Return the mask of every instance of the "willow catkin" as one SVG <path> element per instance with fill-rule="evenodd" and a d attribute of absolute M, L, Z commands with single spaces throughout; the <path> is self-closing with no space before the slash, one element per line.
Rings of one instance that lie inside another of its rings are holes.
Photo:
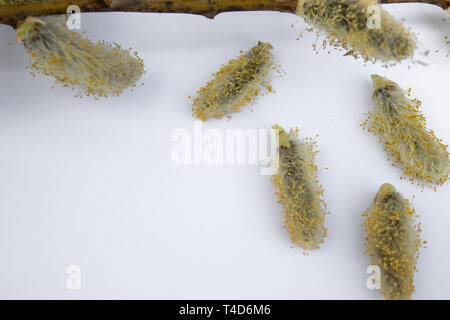
<path fill-rule="evenodd" d="M 369 17 L 372 12 L 371 9 L 378 5 L 378 0 L 299 0 L 297 7 L 297 14 L 303 17 L 306 21 L 314 27 L 327 33 L 327 40 L 324 45 L 328 44 L 332 46 L 342 48 L 347 51 L 347 55 L 351 55 L 356 58 L 360 56 L 366 61 L 398 62 L 412 56 L 416 47 L 415 41 L 411 33 L 406 30 L 404 26 L 387 12 L 380 7 L 376 10 L 380 13 L 379 18 L 379 28 L 376 26 L 369 26 L 368 22 Z"/>
<path fill-rule="evenodd" d="M 270 71 L 278 69 L 273 62 L 273 57 L 271 53 L 272 46 L 270 43 L 258 42 L 260 43 L 244 54 L 241 50 L 241 54 L 237 59 L 230 60 L 228 64 L 223 66 L 218 72 L 214 74 L 214 78 L 198 91 L 193 103 L 193 109 L 194 116 L 204 121 L 211 117 L 220 118 L 239 112 L 242 107 L 250 104 L 254 104 L 258 96 L 261 92 L 273 92 L 272 88 L 270 84 Z"/>
<path fill-rule="evenodd" d="M 373 96 L 376 111 L 368 113 L 368 117 L 362 126 L 366 129 L 379 137 L 379 141 L 384 144 L 384 148 L 395 163 L 400 163 L 403 169 L 404 178 L 408 177 L 411 182 L 417 179 L 424 185 L 437 186 L 442 185 L 449 177 L 449 154 L 446 146 L 435 135 L 433 131 L 426 128 L 426 120 L 419 110 L 421 103 L 418 99 L 411 100 L 403 90 L 395 83 L 383 77 L 376 75 L 372 75 L 375 90 Z"/>
<path fill-rule="evenodd" d="M 413 283 L 420 247 L 427 242 L 421 242 L 420 236 L 421 228 L 420 223 L 415 223 L 415 219 L 418 217 L 408 201 L 404 199 L 395 189 L 391 184 L 383 184 L 380 189 L 373 204 L 363 215 L 365 218 L 364 226 L 366 234 L 365 242 L 366 248 L 366 254 L 370 255 L 371 259 L 371 264 L 379 267 L 381 272 L 381 292 L 387 299 L 391 300 L 410 299 L 415 289 Z"/>
<path fill-rule="evenodd" d="M 289 135 L 280 127 L 276 125 L 272 128 L 279 130 L 280 152 L 280 165 L 279 172 L 273 176 L 273 178 L 279 201 L 284 207 L 283 211 L 285 216 L 284 221 L 285 227 L 289 234 L 292 243 L 306 251 L 318 249 L 323 242 L 328 230 L 324 226 L 324 222 L 326 214 L 326 205 L 323 199 L 323 189 L 318 180 L 318 169 L 315 163 L 315 156 L 317 153 L 317 145 L 314 139 L 307 138 L 302 141 L 297 141 L 297 133 L 292 130 Z"/>
<path fill-rule="evenodd" d="M 29 17 L 18 27 L 17 38 L 29 52 L 34 61 L 30 65 L 33 74 L 38 73 L 55 78 L 57 82 L 73 88 L 79 87 L 81 95 L 92 95 L 97 97 L 120 94 L 123 90 L 131 86 L 135 86 L 144 71 L 143 61 L 134 53 L 123 49 L 117 44 L 112 45 L 102 42 L 95 44 L 89 40 L 81 37 L 78 33 L 68 30 L 62 21 L 52 18 L 35 18 Z"/>

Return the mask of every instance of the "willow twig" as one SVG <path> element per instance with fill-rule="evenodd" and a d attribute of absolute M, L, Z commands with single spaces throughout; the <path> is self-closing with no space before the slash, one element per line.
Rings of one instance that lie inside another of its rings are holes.
<path fill-rule="evenodd" d="M 69 5 L 75 5 L 79 6 L 82 12 L 143 12 L 166 13 L 185 13 L 202 15 L 208 18 L 213 18 L 217 15 L 223 12 L 244 11 L 274 11 L 296 13 L 297 0 L 170 0 L 172 1 L 164 0 L 48 0 L 46 1 L 32 1 L 23 3 L 11 4 L 0 4 L 0 23 L 9 25 L 15 28 L 28 16 L 43 16 L 59 14 L 65 14 Z M 450 8 L 450 0 L 381 0 L 380 3 L 426 3 L 439 6 L 444 9 Z"/>

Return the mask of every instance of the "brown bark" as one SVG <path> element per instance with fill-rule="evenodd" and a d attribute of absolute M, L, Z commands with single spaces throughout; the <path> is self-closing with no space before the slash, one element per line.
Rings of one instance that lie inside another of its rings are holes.
<path fill-rule="evenodd" d="M 68 6 L 73 5 L 78 5 L 82 12 L 113 12 L 117 11 L 132 12 L 178 13 L 186 13 L 202 15 L 209 18 L 213 18 L 217 15 L 223 12 L 240 11 L 275 11 L 295 13 L 297 4 L 297 0 L 174 0 L 170 1 L 166 0 L 51 0 L 43 2 L 31 2 L 16 4 L 8 4 L 0 5 L 0 23 L 10 25 L 15 28 L 26 16 L 41 16 L 66 13 Z M 450 5 L 450 0 L 381 0 L 380 3 L 399 3 L 416 2 L 427 3 L 439 6 L 446 10 Z"/>
<path fill-rule="evenodd" d="M 32 2 L 28 3 L 5 5 L 0 5 L 0 23 L 7 24 L 16 27 L 18 22 L 22 20 L 27 16 L 40 16 L 65 13 L 69 5 L 78 5 L 82 12 L 112 12 L 116 11 L 133 12 L 177 13 L 184 13 L 197 14 L 212 18 L 223 12 L 240 11 L 277 11 L 294 13 L 296 8 L 297 0 L 174 0 L 170 1 L 164 0 L 53 0 L 44 2 L 36 3 Z"/>

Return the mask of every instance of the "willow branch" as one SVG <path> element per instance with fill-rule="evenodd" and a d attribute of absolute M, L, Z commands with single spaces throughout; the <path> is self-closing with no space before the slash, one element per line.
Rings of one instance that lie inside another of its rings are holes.
<path fill-rule="evenodd" d="M 12 4 L 4 4 L 0 5 L 0 23 L 9 25 L 16 28 L 21 21 L 28 16 L 42 16 L 66 13 L 67 9 L 70 5 L 78 5 L 82 12 L 143 12 L 166 13 L 185 13 L 202 15 L 209 18 L 213 18 L 217 15 L 223 12 L 242 11 L 274 11 L 296 13 L 297 0 L 170 0 L 172 1 L 164 0 L 49 0 L 44 2 L 32 1 L 24 3 Z M 450 0 L 381 0 L 380 3 L 427 3 L 439 6 L 444 9 L 450 8 Z"/>
<path fill-rule="evenodd" d="M 450 6 L 450 0 L 380 0 L 379 2 L 383 4 L 396 3 L 423 3 L 435 5 L 440 7 L 443 9 L 448 9 Z"/>

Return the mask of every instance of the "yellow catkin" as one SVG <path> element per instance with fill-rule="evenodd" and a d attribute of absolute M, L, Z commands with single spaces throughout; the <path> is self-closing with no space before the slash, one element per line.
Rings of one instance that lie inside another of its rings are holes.
<path fill-rule="evenodd" d="M 412 56 L 415 50 L 416 46 L 413 36 L 401 23 L 380 7 L 378 7 L 380 28 L 368 27 L 368 21 L 374 21 L 371 9 L 378 5 L 378 0 L 298 0 L 297 14 L 303 17 L 310 25 L 323 31 L 327 34 L 327 40 L 323 42 L 324 48 L 328 45 L 346 50 L 348 55 L 352 55 L 356 58 L 361 57 L 366 61 L 398 62 Z"/>
<path fill-rule="evenodd" d="M 415 223 L 417 216 L 409 201 L 404 199 L 395 189 L 391 184 L 383 184 L 380 189 L 373 204 L 363 215 L 365 217 L 364 226 L 366 234 L 365 242 L 366 248 L 366 254 L 370 255 L 371 259 L 371 264 L 379 267 L 381 272 L 381 292 L 388 300 L 395 300 L 410 299 L 415 289 L 413 281 L 416 270 L 416 265 L 419 255 L 419 249 L 427 242 L 422 242 L 420 238 L 421 227 L 420 223 Z"/>
<path fill-rule="evenodd" d="M 135 85 L 144 72 L 143 61 L 134 53 L 129 50 L 122 49 L 119 44 L 110 44 L 103 42 L 95 44 L 88 39 L 82 38 L 80 34 L 67 29 L 62 19 L 57 19 L 48 17 L 40 19 L 29 17 L 18 27 L 17 40 L 23 44 L 30 54 L 33 60 L 30 65 L 33 76 L 38 73 L 55 78 L 57 82 L 73 88 L 78 87 L 80 94 L 92 95 L 98 97 L 120 94 L 125 89 Z"/>
<path fill-rule="evenodd" d="M 289 135 L 280 127 L 276 125 L 272 128 L 279 130 L 280 152 L 280 168 L 278 173 L 273 176 L 273 180 L 276 188 L 276 194 L 279 198 L 279 202 L 283 205 L 285 218 L 284 221 L 285 228 L 288 232 L 292 243 L 308 252 L 319 248 L 327 234 L 327 230 L 324 226 L 325 215 L 329 213 L 326 210 L 326 205 L 323 199 L 323 189 L 318 180 L 318 169 L 315 163 L 315 156 L 317 153 L 317 142 L 313 139 L 307 138 L 302 141 L 297 140 L 297 131 L 291 130 Z"/>
<path fill-rule="evenodd" d="M 426 128 L 426 120 L 419 110 L 421 103 L 418 99 L 412 100 L 408 98 L 410 92 L 406 93 L 395 83 L 383 77 L 376 75 L 372 75 L 375 90 L 373 96 L 375 111 L 369 112 L 366 121 L 362 124 L 363 128 L 379 137 L 379 141 L 384 144 L 384 148 L 393 161 L 393 166 L 397 163 L 401 164 L 403 171 L 403 178 L 408 178 L 413 183 L 417 178 L 422 185 L 437 186 L 441 185 L 448 180 L 449 172 L 449 154 L 446 146 L 435 135 L 433 131 Z"/>
<path fill-rule="evenodd" d="M 251 104 L 255 104 L 259 94 L 263 92 L 273 92 L 270 82 L 270 70 L 278 70 L 273 62 L 273 58 L 271 53 L 272 45 L 269 43 L 259 42 L 257 46 L 253 47 L 250 51 L 242 54 L 237 58 L 230 61 L 214 74 L 214 78 L 198 91 L 193 103 L 193 112 L 195 117 L 204 121 L 212 117 L 221 118 L 239 112 L 242 107 Z"/>

